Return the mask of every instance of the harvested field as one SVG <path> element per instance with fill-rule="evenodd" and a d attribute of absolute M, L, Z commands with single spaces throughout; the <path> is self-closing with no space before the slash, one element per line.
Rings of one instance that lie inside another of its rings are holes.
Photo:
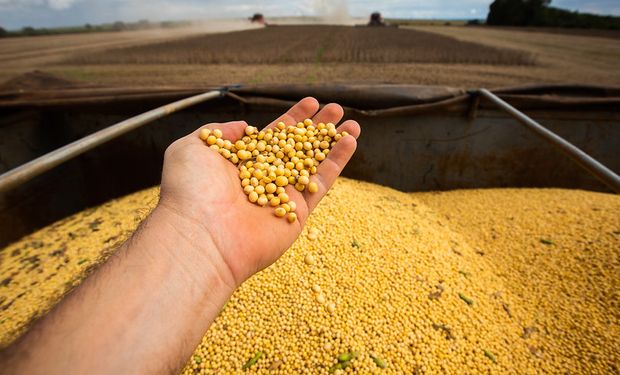
<path fill-rule="evenodd" d="M 196 24 L 191 26 L 168 29 L 154 29 L 133 31 L 56 35 L 28 37 L 19 37 L 0 39 L 0 66 L 17 61 L 21 64 L 31 64 L 56 62 L 78 53 L 89 53 L 111 48 L 126 47 L 170 40 L 188 36 L 248 29 L 258 27 L 242 22 L 235 22 L 231 21 L 225 22 L 220 21 L 207 24 Z"/>
<path fill-rule="evenodd" d="M 614 39 L 576 35 L 556 34 L 538 32 L 525 28 L 524 30 L 477 27 L 416 27 L 415 29 L 439 34 L 455 38 L 462 41 L 474 42 L 493 47 L 509 48 L 528 52 L 537 56 L 537 66 L 532 68 L 524 69 L 519 72 L 511 68 L 503 70 L 506 77 L 520 78 L 517 81 L 523 81 L 528 76 L 527 81 L 531 83 L 549 82 L 554 83 L 575 83 L 609 85 L 620 85 L 620 71 L 618 61 L 620 61 L 620 40 Z"/>
<path fill-rule="evenodd" d="M 229 64 L 281 64 L 304 63 L 425 63 L 515 65 L 534 65 L 534 56 L 527 52 L 483 45 L 472 42 L 459 41 L 453 38 L 417 30 L 390 28 L 376 28 L 337 26 L 317 26 L 282 26 L 213 35 L 208 35 L 129 48 L 123 48 L 80 56 L 67 60 L 69 64 Z"/>
<path fill-rule="evenodd" d="M 471 28 L 483 28 L 491 30 L 510 31 L 525 32 L 568 35 L 594 37 L 620 40 L 620 30 L 594 29 L 566 28 L 544 27 L 521 27 L 499 26 L 488 26 L 468 26 Z M 418 25 L 422 27 L 426 25 Z M 411 26 L 417 26 L 416 24 Z"/>
<path fill-rule="evenodd" d="M 528 29 L 506 29 L 484 27 L 432 26 L 415 26 L 415 31 L 443 35 L 457 40 L 502 50 L 506 48 L 528 54 L 536 59 L 536 65 L 515 65 L 429 62 L 383 63 L 329 63 L 314 61 L 303 63 L 272 64 L 258 63 L 241 65 L 228 62 L 214 64 L 160 63 L 145 60 L 139 64 L 101 63 L 67 63 L 67 59 L 80 60 L 93 59 L 89 56 L 117 52 L 119 48 L 164 42 L 163 37 L 176 40 L 198 35 L 204 38 L 205 29 L 163 33 L 156 38 L 150 38 L 138 31 L 118 33 L 95 33 L 80 35 L 62 35 L 46 37 L 12 38 L 0 39 L 0 82 L 36 69 L 71 79 L 106 85 L 137 86 L 147 87 L 175 85 L 194 85 L 198 82 L 203 84 L 224 85 L 232 83 L 253 84 L 276 83 L 305 83 L 363 82 L 403 83 L 460 87 L 486 87 L 491 88 L 543 83 L 620 85 L 620 71 L 617 66 L 620 59 L 620 44 L 617 39 L 538 32 Z M 209 25 L 215 31 L 226 31 L 219 25 Z M 45 49 L 54 46 L 53 51 Z"/>

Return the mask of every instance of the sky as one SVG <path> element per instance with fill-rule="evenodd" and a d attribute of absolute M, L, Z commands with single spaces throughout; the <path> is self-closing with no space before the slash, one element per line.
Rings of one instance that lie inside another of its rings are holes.
<path fill-rule="evenodd" d="M 82 25 L 86 23 L 97 24 L 118 21 L 131 22 L 146 18 L 153 21 L 172 20 L 225 18 L 240 18 L 247 17 L 253 13 L 260 12 L 267 16 L 283 16 L 322 15 L 333 12 L 346 13 L 354 17 L 367 17 L 372 11 L 380 11 L 384 17 L 409 18 L 469 19 L 486 17 L 491 0 L 385 0 L 380 2 L 368 0 L 304 0 L 298 1 L 280 0 L 44 0 L 0 0 L 0 26 L 6 29 L 19 29 L 25 26 L 42 27 L 53 27 Z M 557 7 L 591 13 L 620 15 L 620 0 L 553 0 L 552 5 Z"/>

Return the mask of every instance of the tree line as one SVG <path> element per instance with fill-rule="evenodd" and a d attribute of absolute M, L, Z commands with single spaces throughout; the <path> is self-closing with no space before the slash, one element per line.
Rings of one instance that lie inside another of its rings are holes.
<path fill-rule="evenodd" d="M 620 30 L 620 17 L 612 16 L 606 16 L 575 12 L 549 6 L 552 0 L 495 0 L 490 6 L 490 10 L 487 19 L 487 24 L 491 25 L 512 26 L 529 26 L 552 27 L 577 28 L 613 29 Z"/>
<path fill-rule="evenodd" d="M 114 32 L 130 30 L 142 30 L 154 28 L 171 28 L 185 26 L 191 24 L 187 21 L 174 21 L 152 22 L 145 20 L 141 20 L 133 23 L 127 23 L 119 21 L 113 23 L 96 25 L 88 24 L 81 26 L 50 28 L 36 28 L 29 26 L 24 27 L 19 30 L 6 30 L 0 26 L 0 37 L 23 36 L 52 35 L 61 34 L 87 33 L 92 32 Z"/>

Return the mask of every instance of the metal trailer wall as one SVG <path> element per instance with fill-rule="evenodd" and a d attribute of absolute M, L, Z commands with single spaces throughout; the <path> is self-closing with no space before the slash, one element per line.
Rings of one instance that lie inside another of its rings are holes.
<path fill-rule="evenodd" d="M 413 114 L 402 113 L 390 116 L 375 116 L 364 111 L 348 110 L 347 117 L 359 120 L 363 130 L 357 152 L 343 174 L 348 177 L 369 181 L 406 191 L 439 190 L 463 188 L 512 187 L 561 187 L 606 191 L 605 187 L 565 156 L 522 127 L 506 114 L 496 110 L 480 109 L 474 118 L 468 117 L 466 107 Z M 70 214 L 131 192 L 157 184 L 160 176 L 163 153 L 168 144 L 207 122 L 223 122 L 242 118 L 255 125 L 267 124 L 285 109 L 285 101 L 260 105 L 244 104 L 229 98 L 223 98 L 174 114 L 112 141 L 28 182 L 24 185 L 0 196 L 0 246 Z M 3 172 L 88 134 L 164 103 L 156 101 L 142 100 L 138 102 L 79 106 L 5 109 L 0 112 L 0 171 Z M 605 109 L 585 111 L 555 111 L 532 110 L 527 113 L 613 170 L 620 171 L 619 145 L 620 139 L 619 114 Z"/>
<path fill-rule="evenodd" d="M 606 187 L 559 151 L 523 127 L 502 111 L 485 110 L 473 121 L 464 116 L 448 116 L 437 114 L 423 114 L 412 117 L 376 118 L 354 117 L 364 125 L 364 135 L 359 142 L 359 149 L 345 174 L 405 191 L 419 191 L 503 187 L 557 187 L 607 191 Z M 615 171 L 620 171 L 620 128 L 617 120 L 598 118 L 595 114 L 560 117 L 558 113 L 530 112 L 532 116 L 540 121 L 548 128 L 577 146 Z"/>

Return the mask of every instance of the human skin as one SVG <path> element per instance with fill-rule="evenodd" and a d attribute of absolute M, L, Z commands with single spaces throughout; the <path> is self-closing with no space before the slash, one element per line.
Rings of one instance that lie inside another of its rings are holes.
<path fill-rule="evenodd" d="M 350 133 L 337 143 L 312 178 L 319 186 L 318 193 L 299 192 L 290 186 L 286 188 L 289 197 L 297 203 L 297 222 L 291 223 L 272 214 L 274 210 L 249 203 L 240 186 L 237 168 L 203 143 L 198 136 L 200 129 L 176 141 L 166 149 L 162 178 L 160 202 L 132 236 L 107 261 L 15 343 L 0 354 L 0 372 L 13 374 L 122 373 L 178 373 L 232 293 L 249 277 L 276 261 L 299 235 L 308 216 L 331 186 L 354 152 L 361 127 L 352 120 L 341 123 L 337 131 Z M 319 111 L 319 103 L 313 98 L 304 98 L 267 127 L 273 127 L 279 120 L 292 125 L 306 118 L 312 118 L 314 122 L 339 123 L 344 113 L 338 104 L 328 104 Z M 227 123 L 204 125 L 208 128 L 222 130 L 223 138 L 234 141 L 242 137 L 247 124 L 241 120 Z"/>

